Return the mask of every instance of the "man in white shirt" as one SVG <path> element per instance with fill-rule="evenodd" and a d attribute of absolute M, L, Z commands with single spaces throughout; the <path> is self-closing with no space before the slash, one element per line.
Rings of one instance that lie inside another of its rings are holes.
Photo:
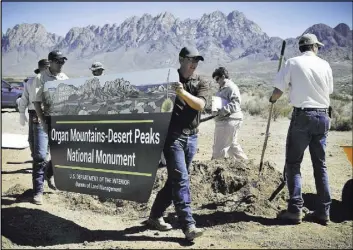
<path fill-rule="evenodd" d="M 288 86 L 289 88 L 290 102 L 294 108 L 287 137 L 286 148 L 286 161 L 285 170 L 290 198 L 288 204 L 288 209 L 280 213 L 278 218 L 283 219 L 298 224 L 302 222 L 302 214 L 303 200 L 301 190 L 301 181 L 300 166 L 303 158 L 304 152 L 308 146 L 310 152 L 319 202 L 316 211 L 310 214 L 311 218 L 325 225 L 329 222 L 329 214 L 331 201 L 331 197 L 325 158 L 326 141 L 330 124 L 329 112 L 330 100 L 329 96 L 333 91 L 333 83 L 332 70 L 329 63 L 317 56 L 319 50 L 323 45 L 314 34 L 304 34 L 299 41 L 299 49 L 302 53 L 302 55 L 287 60 L 284 66 L 278 73 L 275 80 L 274 90 L 269 102 L 275 103 Z"/>
<path fill-rule="evenodd" d="M 48 145 L 48 118 L 50 114 L 49 111 L 50 108 L 45 101 L 43 93 L 45 83 L 49 81 L 70 79 L 65 74 L 61 72 L 67 58 L 63 56 L 60 51 L 55 50 L 49 53 L 48 58 L 50 65 L 45 71 L 35 77 L 34 80 L 35 89 L 36 93 L 34 101 L 34 106 L 36 111 L 37 121 L 34 125 L 34 158 L 33 181 L 33 188 L 34 192 L 33 203 L 40 205 L 43 203 L 43 193 L 44 179 L 48 179 L 48 186 L 53 189 L 56 189 L 54 184 L 53 175 L 53 168 L 50 160 L 47 160 L 46 156 L 49 150 Z"/>
<path fill-rule="evenodd" d="M 33 136 L 33 119 L 35 115 L 35 109 L 33 103 L 35 96 L 35 86 L 33 83 L 34 77 L 29 77 L 24 85 L 24 88 L 23 93 L 20 100 L 18 104 L 18 107 L 20 115 L 20 124 L 25 127 L 25 123 L 28 122 L 28 140 L 30 148 L 32 160 L 33 158 L 33 144 L 34 140 Z M 49 67 L 49 62 L 47 59 L 43 59 L 38 62 L 38 67 L 34 72 L 35 74 L 39 74 L 39 73 L 44 71 L 45 70 Z M 26 108 L 27 110 L 28 108 L 28 115 L 29 119 L 28 121 L 25 112 Z"/>

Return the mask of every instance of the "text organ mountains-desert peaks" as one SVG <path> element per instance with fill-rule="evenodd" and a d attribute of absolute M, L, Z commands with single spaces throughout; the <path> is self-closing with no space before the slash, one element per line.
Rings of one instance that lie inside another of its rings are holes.
<path fill-rule="evenodd" d="M 100 61 L 104 63 L 107 73 L 115 73 L 178 66 L 178 53 L 183 46 L 190 45 L 195 45 L 204 56 L 206 60 L 200 66 L 200 70 L 208 66 L 227 65 L 234 62 L 250 61 L 253 63 L 266 61 L 277 60 L 283 39 L 276 37 L 270 37 L 254 22 L 246 18 L 244 14 L 238 11 L 233 11 L 228 14 L 217 11 L 204 14 L 201 18 L 181 20 L 167 12 L 154 16 L 145 13 L 142 17 L 132 17 L 127 19 L 119 25 L 115 24 L 101 26 L 92 25 L 85 27 L 74 27 L 63 37 L 47 32 L 42 24 L 20 24 L 2 34 L 2 43 L 3 63 L 2 68 L 4 76 L 15 75 L 27 75 L 32 74 L 38 60 L 46 57 L 49 51 L 53 49 L 60 49 L 69 59 L 65 67 L 65 71 L 70 77 L 87 76 L 91 73 L 87 68 L 95 61 Z M 298 39 L 303 33 L 310 32 L 316 34 L 325 45 L 319 55 L 330 62 L 352 62 L 352 31 L 348 25 L 342 23 L 333 28 L 324 24 L 314 24 L 295 38 L 287 38 L 286 58 L 300 54 L 298 47 Z"/>

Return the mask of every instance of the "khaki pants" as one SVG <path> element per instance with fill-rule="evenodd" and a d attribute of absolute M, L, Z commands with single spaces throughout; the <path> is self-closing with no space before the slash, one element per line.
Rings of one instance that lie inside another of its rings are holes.
<path fill-rule="evenodd" d="M 214 139 L 212 159 L 232 157 L 232 156 L 236 159 L 248 159 L 248 158 L 237 141 L 238 130 L 239 130 L 241 126 L 243 121 L 239 120 L 229 119 L 230 120 L 216 121 Z"/>

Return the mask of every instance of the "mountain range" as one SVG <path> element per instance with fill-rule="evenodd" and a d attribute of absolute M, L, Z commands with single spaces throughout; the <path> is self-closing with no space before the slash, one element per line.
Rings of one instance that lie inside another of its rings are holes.
<path fill-rule="evenodd" d="M 98 26 L 92 25 L 85 27 L 72 27 L 64 37 L 48 32 L 42 24 L 19 24 L 2 34 L 2 68 L 4 76 L 19 76 L 32 75 L 38 60 L 46 57 L 50 50 L 57 49 L 61 50 L 68 58 L 65 71 L 70 77 L 87 76 L 91 75 L 89 68 L 94 61 L 100 61 L 106 66 L 106 74 L 165 67 L 178 67 L 178 54 L 181 48 L 187 45 L 193 45 L 197 47 L 205 58 L 205 62 L 200 63 L 200 71 L 209 73 L 209 69 L 222 65 L 228 65 L 234 62 L 248 64 L 278 60 L 282 39 L 278 37 L 270 37 L 254 22 L 250 20 L 241 12 L 235 10 L 227 14 L 217 11 L 205 14 L 199 19 L 191 19 L 181 20 L 166 12 L 153 16 L 147 13 L 140 17 L 130 17 L 120 24 Z M 352 31 L 347 24 L 342 23 L 333 28 L 324 24 L 314 24 L 302 33 L 314 33 L 325 45 L 319 55 L 330 62 L 343 62 L 352 63 Z M 294 38 L 286 39 L 287 45 L 285 53 L 286 58 L 299 55 L 298 40 L 301 34 Z"/>

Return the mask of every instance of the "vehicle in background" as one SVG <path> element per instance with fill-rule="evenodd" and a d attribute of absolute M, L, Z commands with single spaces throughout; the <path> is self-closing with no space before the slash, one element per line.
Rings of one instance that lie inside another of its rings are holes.
<path fill-rule="evenodd" d="M 24 82 L 8 82 L 11 86 L 15 88 L 23 91 L 24 89 L 24 85 L 27 79 L 26 78 Z"/>
<path fill-rule="evenodd" d="M 23 91 L 23 87 L 20 86 L 22 85 L 16 86 L 17 85 L 14 86 L 4 80 L 2 80 L 1 99 L 1 108 L 15 108 L 18 113 L 18 106 L 17 104 L 22 95 Z"/>

